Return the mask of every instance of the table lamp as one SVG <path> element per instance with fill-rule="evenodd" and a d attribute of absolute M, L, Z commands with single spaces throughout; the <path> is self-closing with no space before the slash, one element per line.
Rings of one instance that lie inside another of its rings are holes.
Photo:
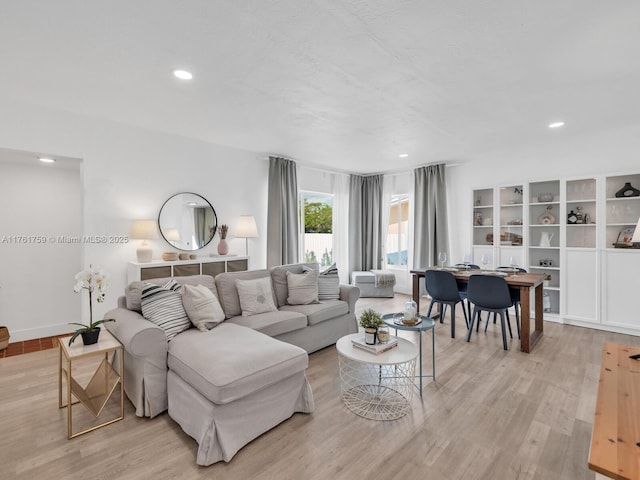
<path fill-rule="evenodd" d="M 245 238 L 246 256 L 248 256 L 248 238 L 257 238 L 258 236 L 257 227 L 255 219 L 253 215 L 241 215 L 237 225 L 236 232 L 236 237 L 241 238 Z"/>
<path fill-rule="evenodd" d="M 157 228 L 155 220 L 134 220 L 131 226 L 130 239 L 143 240 L 136 251 L 137 257 L 137 261 L 140 263 L 148 263 L 152 261 L 152 250 L 147 243 L 147 240 L 157 239 Z"/>

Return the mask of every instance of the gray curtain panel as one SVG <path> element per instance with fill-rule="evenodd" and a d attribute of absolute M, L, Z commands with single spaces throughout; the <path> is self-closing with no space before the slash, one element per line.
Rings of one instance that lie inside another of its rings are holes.
<path fill-rule="evenodd" d="M 269 157 L 268 210 L 267 245 L 267 267 L 270 267 L 298 262 L 298 197 L 296 162 L 284 158 L 274 157 Z"/>
<path fill-rule="evenodd" d="M 366 176 L 350 175 L 349 214 L 349 262 L 350 272 L 357 271 L 364 271 L 381 268 L 383 252 L 381 250 L 383 244 L 382 239 L 382 209 L 387 207 L 382 205 L 383 191 L 383 175 Z"/>
<path fill-rule="evenodd" d="M 197 245 L 195 245 L 196 248 L 200 248 L 204 247 L 207 242 L 209 238 L 209 234 L 208 229 L 206 223 L 206 207 L 195 207 L 193 211 L 196 241 Z"/>
<path fill-rule="evenodd" d="M 449 245 L 448 238 L 445 175 L 445 164 L 437 164 L 414 169 L 414 196 L 415 200 L 414 217 L 414 249 L 413 268 L 418 269 L 437 264 L 438 251 L 448 251 Z"/>

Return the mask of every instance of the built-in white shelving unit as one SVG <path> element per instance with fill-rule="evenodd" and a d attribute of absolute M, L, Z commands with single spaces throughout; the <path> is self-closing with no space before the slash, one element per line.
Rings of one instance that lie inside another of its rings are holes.
<path fill-rule="evenodd" d="M 633 248 L 630 240 L 640 216 L 640 173 L 561 179 L 554 179 L 511 185 L 473 189 L 473 223 L 472 246 L 473 262 L 479 264 L 483 254 L 492 259 L 488 267 L 508 265 L 510 257 L 519 258 L 519 264 L 529 271 L 545 274 L 545 319 L 578 325 L 640 335 L 640 317 L 634 314 L 636 288 L 635 272 L 640 271 L 640 248 Z"/>

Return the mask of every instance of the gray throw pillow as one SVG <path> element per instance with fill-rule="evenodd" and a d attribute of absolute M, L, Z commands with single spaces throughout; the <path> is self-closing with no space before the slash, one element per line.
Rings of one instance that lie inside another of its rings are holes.
<path fill-rule="evenodd" d="M 296 274 L 289 271 L 286 272 L 288 291 L 287 303 L 291 305 L 304 305 L 308 304 L 319 303 L 318 296 L 318 271 L 314 269 L 310 269 L 305 267 L 306 271 L 300 274 Z"/>
<path fill-rule="evenodd" d="M 143 316 L 148 320 L 157 325 L 164 330 L 168 340 L 191 327 L 191 323 L 187 315 L 183 306 L 180 290 L 180 286 L 175 280 L 171 280 L 166 284 L 162 286 L 146 283 L 142 289 L 141 300 L 141 307 Z"/>
<path fill-rule="evenodd" d="M 191 322 L 201 331 L 207 331 L 218 325 L 225 319 L 225 315 L 217 298 L 209 288 L 203 285 L 192 286 L 184 284 L 181 289 L 182 291 L 182 299 L 184 308 Z"/>
<path fill-rule="evenodd" d="M 238 293 L 241 308 L 242 312 L 242 316 L 247 316 L 274 311 L 277 311 L 273 298 L 271 280 L 270 276 L 262 278 L 247 280 L 236 279 L 236 286 Z"/>

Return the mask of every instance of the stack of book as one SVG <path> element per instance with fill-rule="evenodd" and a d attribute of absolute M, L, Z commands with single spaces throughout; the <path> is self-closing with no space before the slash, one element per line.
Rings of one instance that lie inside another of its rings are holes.
<path fill-rule="evenodd" d="M 373 345 L 367 344 L 364 339 L 364 335 L 351 339 L 353 347 L 374 354 L 380 354 L 390 350 L 398 346 L 398 340 L 394 337 L 390 337 L 390 340 L 386 343 L 377 343 Z"/>

